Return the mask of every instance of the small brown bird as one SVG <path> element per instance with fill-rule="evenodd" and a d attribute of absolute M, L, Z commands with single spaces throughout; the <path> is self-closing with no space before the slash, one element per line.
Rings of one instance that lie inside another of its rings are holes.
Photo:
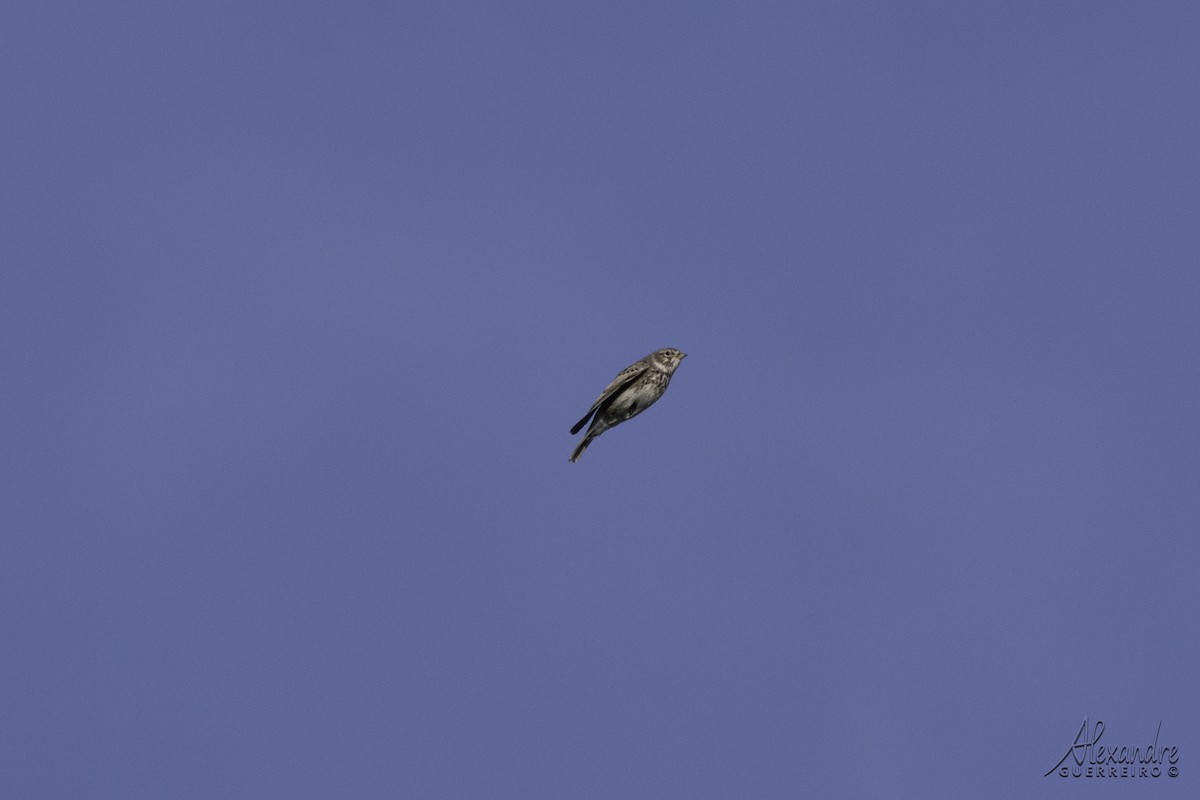
<path fill-rule="evenodd" d="M 666 390 L 673 374 L 687 354 L 673 348 L 666 348 L 654 352 L 621 371 L 606 388 L 584 417 L 570 431 L 575 435 L 591 418 L 591 424 L 583 438 L 570 457 L 570 462 L 576 462 L 592 440 L 608 429 L 639 414 L 660 398 Z"/>

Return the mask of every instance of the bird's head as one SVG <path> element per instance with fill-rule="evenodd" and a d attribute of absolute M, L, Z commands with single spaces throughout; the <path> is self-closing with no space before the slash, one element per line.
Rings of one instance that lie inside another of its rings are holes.
<path fill-rule="evenodd" d="M 653 357 L 668 371 L 673 372 L 679 365 L 686 356 L 686 354 L 679 350 L 674 348 L 666 348 L 655 352 Z"/>

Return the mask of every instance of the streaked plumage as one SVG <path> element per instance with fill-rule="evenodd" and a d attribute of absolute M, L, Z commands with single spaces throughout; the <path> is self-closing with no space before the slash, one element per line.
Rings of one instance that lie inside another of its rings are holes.
<path fill-rule="evenodd" d="M 587 413 L 570 431 L 576 435 L 591 419 L 591 424 L 582 440 L 571 455 L 570 461 L 575 463 L 594 438 L 608 429 L 639 414 L 660 398 L 668 386 L 672 376 L 686 354 L 674 348 L 666 348 L 654 352 L 621 371 L 605 389 Z"/>

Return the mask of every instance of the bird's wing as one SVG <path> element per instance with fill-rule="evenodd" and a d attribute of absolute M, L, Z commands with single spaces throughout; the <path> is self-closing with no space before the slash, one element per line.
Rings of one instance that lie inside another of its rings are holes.
<path fill-rule="evenodd" d="M 615 379 L 608 385 L 585 415 L 571 430 L 572 435 L 578 433 L 588 422 L 601 406 L 640 377 L 649 365 L 640 362 L 627 368 L 617 375 Z"/>

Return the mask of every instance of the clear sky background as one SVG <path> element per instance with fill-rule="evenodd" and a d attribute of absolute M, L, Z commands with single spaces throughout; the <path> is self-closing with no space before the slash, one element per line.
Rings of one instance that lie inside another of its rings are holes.
<path fill-rule="evenodd" d="M 1197 798 L 1200 787 L 1200 3 L 1172 3 L 41 3 L 12 2 L 0 12 L 1 260 L 0 796 L 12 798 L 1040 798 Z M 665 345 L 689 352 L 664 399 L 569 463 L 570 427 L 620 368 Z M 1176 745 L 1180 775 L 1151 781 L 1045 778 L 1086 719 L 1105 721 L 1108 745 Z"/>

